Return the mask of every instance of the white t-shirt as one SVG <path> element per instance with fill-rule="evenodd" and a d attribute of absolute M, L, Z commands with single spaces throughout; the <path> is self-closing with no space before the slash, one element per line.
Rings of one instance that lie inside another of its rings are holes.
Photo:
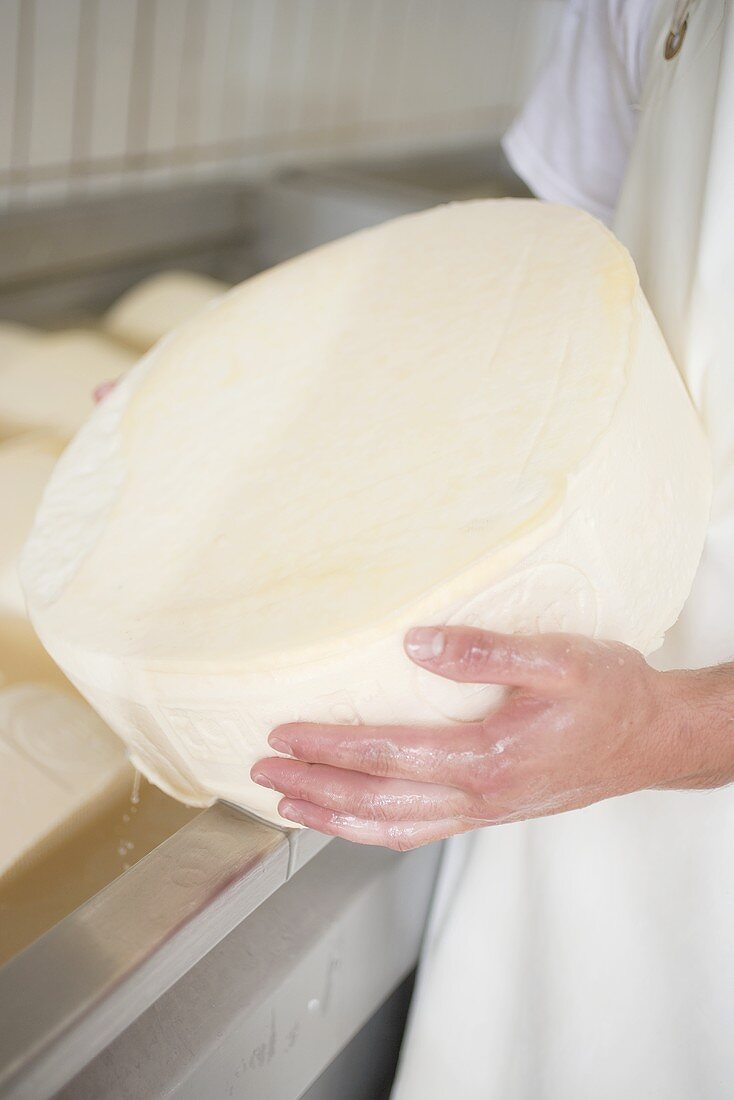
<path fill-rule="evenodd" d="M 504 138 L 503 147 L 511 165 L 540 199 L 580 206 L 607 223 L 611 221 L 637 127 L 641 94 L 645 76 L 649 29 L 657 0 L 570 0 L 562 16 L 553 50 L 525 107 Z"/>

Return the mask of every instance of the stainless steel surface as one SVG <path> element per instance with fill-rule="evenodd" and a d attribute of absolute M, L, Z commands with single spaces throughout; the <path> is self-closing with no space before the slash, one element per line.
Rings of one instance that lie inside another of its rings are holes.
<path fill-rule="evenodd" d="M 51 1095 L 82 1066 L 116 1036 L 243 919 L 287 881 L 291 850 L 287 833 L 252 821 L 228 807 L 216 806 L 206 811 L 0 970 L 0 1096 L 38 1100 Z M 303 846 L 300 859 L 305 862 L 320 845 L 318 840 Z"/>
<path fill-rule="evenodd" d="M 0 218 L 0 318 L 53 327 L 95 317 L 129 286 L 154 270 L 179 267 L 208 273 L 234 283 L 265 267 L 350 232 L 437 203 L 481 194 L 505 195 L 529 193 L 509 167 L 498 145 L 486 144 L 421 155 L 384 157 L 288 171 L 256 184 L 214 183 L 144 190 L 15 211 Z"/>
<path fill-rule="evenodd" d="M 258 232 L 253 244 L 258 266 L 266 267 L 349 233 L 378 224 L 387 219 L 442 203 L 469 198 L 510 196 L 526 197 L 530 192 L 512 170 L 499 145 L 487 144 L 456 149 L 449 155 L 395 156 L 349 163 L 325 165 L 281 173 L 265 187 L 253 191 L 252 199 L 257 211 Z"/>
<path fill-rule="evenodd" d="M 131 285 L 154 270 L 177 268 L 203 271 L 232 283 L 251 275 L 255 212 L 250 190 L 242 185 L 209 184 L 203 186 L 143 191 L 124 195 L 99 196 L 83 201 L 19 211 L 0 217 L 0 317 L 52 328 L 95 317 Z"/>
<path fill-rule="evenodd" d="M 288 878 L 306 865 L 315 856 L 331 842 L 331 838 L 310 830 L 289 830 L 287 834 L 289 842 L 289 849 Z"/>
<path fill-rule="evenodd" d="M 310 832 L 285 833 L 246 818 L 230 807 L 218 806 L 203 813 L 0 970 L 0 1098 L 39 1100 L 52 1096 L 91 1060 L 96 1074 L 119 1055 L 134 1061 L 136 1045 L 123 1045 L 132 1034 L 145 1051 L 143 1021 L 160 1020 L 171 1007 L 168 1033 L 180 1072 L 181 1096 L 209 1096 L 208 1080 L 224 1080 L 237 1089 L 237 1053 L 250 1043 L 246 1076 L 256 1081 L 255 1098 L 296 1096 L 297 1081 L 318 1074 L 414 962 L 438 855 L 434 851 L 403 857 L 351 847 L 340 857 L 336 843 L 312 863 L 328 840 Z M 475 169 L 426 169 L 406 161 L 334 171 L 305 186 L 288 181 L 260 193 L 263 202 L 254 202 L 252 192 L 219 185 L 102 199 L 0 219 L 0 315 L 49 326 L 95 315 L 136 279 L 158 268 L 187 267 L 235 281 L 274 260 L 397 213 L 443 200 L 476 181 Z M 305 992 L 324 980 L 324 957 L 334 942 L 345 946 L 338 1011 L 303 1008 Z M 290 1060 L 282 1028 L 276 1048 L 282 1057 L 269 1059 L 268 1004 L 288 1015 L 296 1035 L 312 1036 Z M 212 949 L 237 926 L 237 950 L 218 972 L 220 955 Z M 170 1021 L 189 1020 L 191 1047 L 188 1053 L 175 1045 Z M 230 1040 L 215 1054 L 211 1029 L 217 1019 Z M 88 1095 L 153 1097 L 170 1093 L 130 1092 L 96 1092 Z M 293 1079 L 278 1077 L 296 1060 L 301 1068 Z M 230 1020 L 216 1013 L 221 987 Z"/>
<path fill-rule="evenodd" d="M 415 974 L 414 970 L 387 999 L 302 1096 L 302 1100 L 367 1100 L 389 1100 L 413 993 Z"/>
<path fill-rule="evenodd" d="M 335 841 L 294 879 L 278 891 L 181 979 L 63 1090 L 58 1100 L 147 1100 L 162 1096 L 185 1100 L 238 1096 L 253 1100 L 295 1100 L 304 1093 L 415 966 L 440 854 L 438 845 L 404 855 Z M 333 1070 L 314 1093 L 322 1100 L 343 1100 L 376 1095 L 360 1090 L 358 1082 L 385 1080 L 393 1068 L 397 1037 L 373 1028 L 374 1045 L 360 1044 L 338 1073 Z"/>

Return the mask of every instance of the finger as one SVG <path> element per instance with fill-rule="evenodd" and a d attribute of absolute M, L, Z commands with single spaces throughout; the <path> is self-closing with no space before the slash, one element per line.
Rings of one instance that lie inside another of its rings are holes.
<path fill-rule="evenodd" d="M 458 681 L 524 687 L 540 693 L 553 693 L 563 689 L 588 659 L 589 640 L 572 635 L 559 634 L 511 635 L 459 626 L 421 627 L 409 631 L 405 640 L 405 652 L 417 664 L 443 677 Z"/>
<path fill-rule="evenodd" d="M 285 819 L 314 829 L 327 835 L 339 837 L 359 844 L 378 845 L 398 851 L 405 851 L 470 830 L 474 825 L 451 819 L 432 822 L 380 822 L 364 820 L 352 815 L 335 812 L 302 800 L 282 799 L 277 810 Z"/>
<path fill-rule="evenodd" d="M 342 769 L 279 758 L 272 758 L 256 763 L 251 772 L 251 778 L 260 785 L 274 789 L 291 798 L 316 804 L 324 808 L 374 821 L 439 820 L 453 817 L 482 821 L 481 800 L 453 787 L 374 777 Z"/>
<path fill-rule="evenodd" d="M 274 750 L 313 764 L 322 764 L 374 776 L 430 783 L 461 788 L 482 754 L 492 750 L 492 739 L 479 722 L 450 728 L 421 728 L 394 726 L 324 726 L 316 724 L 297 723 L 278 727 L 269 737 L 269 743 Z"/>
<path fill-rule="evenodd" d="M 93 396 L 95 403 L 99 403 L 117 386 L 117 380 L 110 380 L 102 383 L 95 388 L 93 392 Z"/>

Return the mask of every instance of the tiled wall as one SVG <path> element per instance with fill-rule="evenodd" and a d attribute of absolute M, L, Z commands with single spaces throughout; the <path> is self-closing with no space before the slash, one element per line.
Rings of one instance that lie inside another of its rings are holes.
<path fill-rule="evenodd" d="M 215 174 L 251 173 L 281 162 L 339 153 L 431 144 L 482 136 L 495 139 L 507 122 L 547 50 L 563 0 L 0 0 L 0 204 L 5 206 L 148 180 Z"/>

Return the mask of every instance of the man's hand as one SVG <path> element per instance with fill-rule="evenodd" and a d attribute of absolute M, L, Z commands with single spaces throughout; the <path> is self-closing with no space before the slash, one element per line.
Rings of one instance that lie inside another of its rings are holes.
<path fill-rule="evenodd" d="M 596 641 L 573 635 L 506 636 L 462 627 L 416 628 L 405 639 L 406 654 L 422 668 L 456 681 L 505 685 L 510 689 L 502 705 L 481 721 L 438 728 L 286 725 L 272 731 L 270 746 L 292 757 L 262 759 L 252 769 L 252 779 L 285 795 L 278 808 L 285 818 L 349 840 L 403 850 L 478 827 L 557 813 L 644 788 L 719 786 L 734 779 L 734 670 L 727 666 L 698 673 L 659 673 L 637 651 L 618 643 Z"/>

